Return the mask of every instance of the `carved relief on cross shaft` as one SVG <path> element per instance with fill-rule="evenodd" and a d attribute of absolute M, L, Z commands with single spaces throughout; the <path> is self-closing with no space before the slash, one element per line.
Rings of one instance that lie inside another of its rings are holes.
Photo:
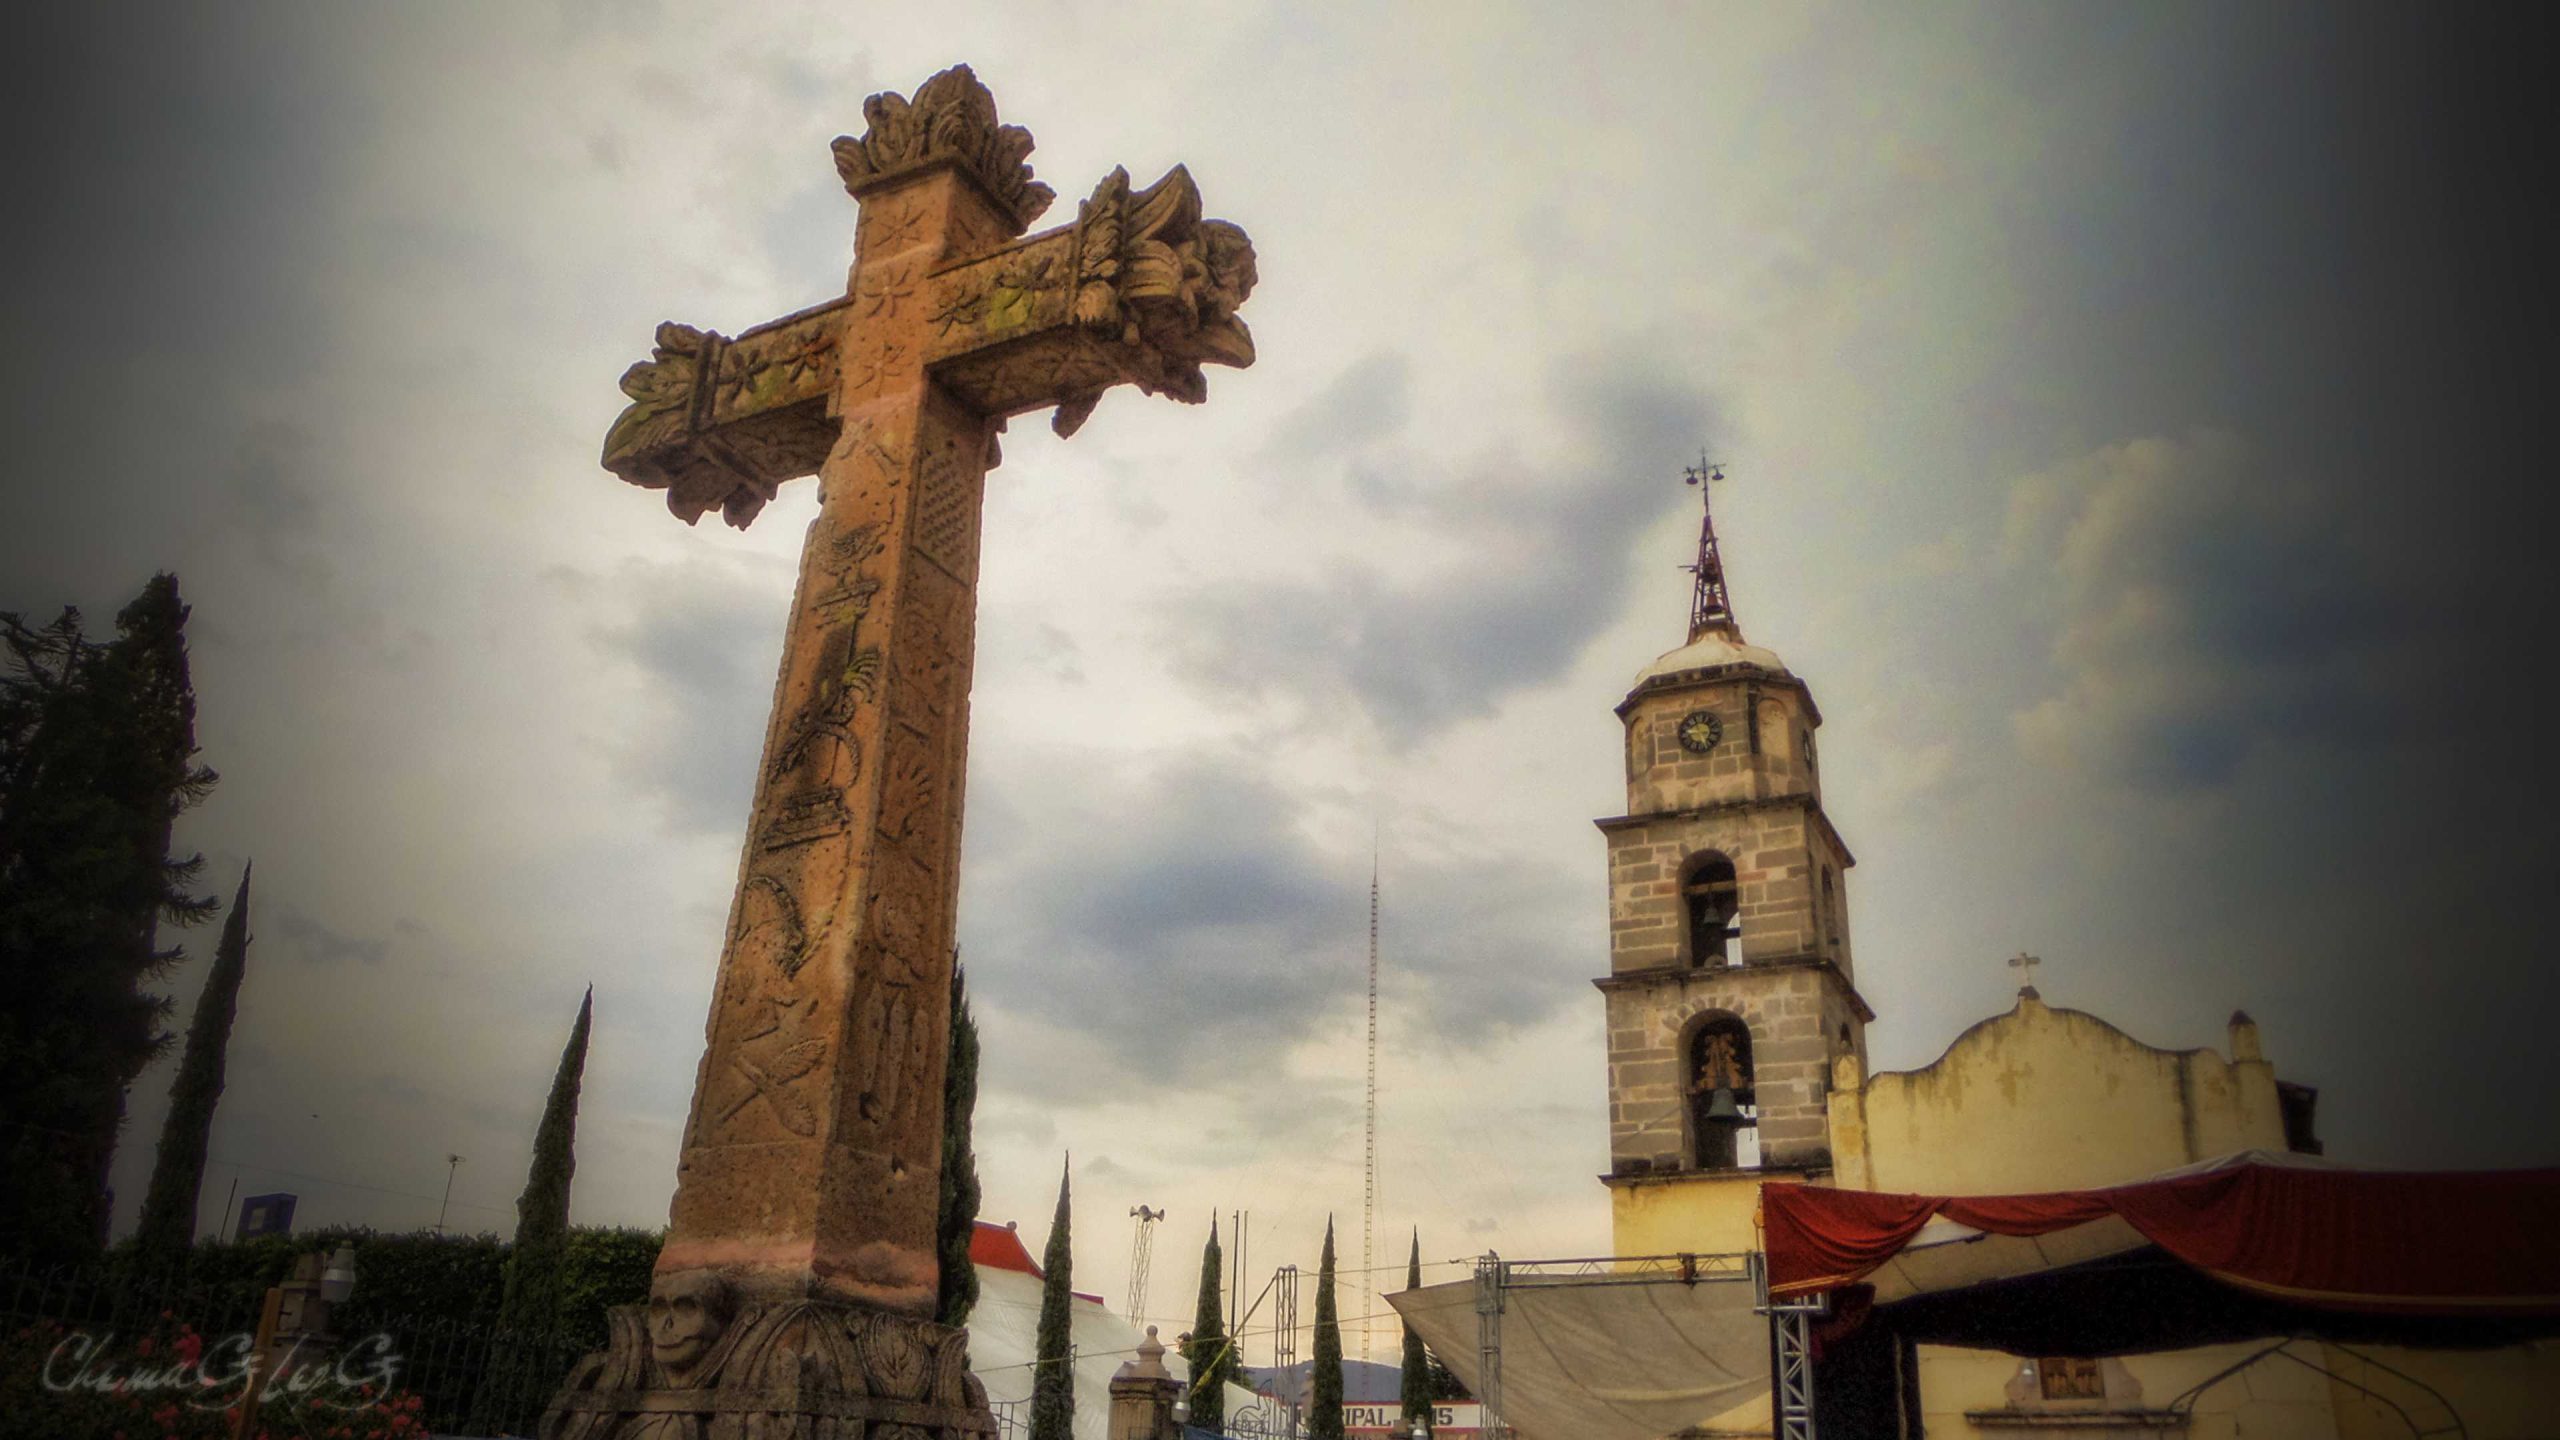
<path fill-rule="evenodd" d="M 803 1138 L 815 1136 L 819 1127 L 813 1078 L 827 1052 L 826 1038 L 807 1034 L 814 997 L 785 993 L 760 966 L 732 964 L 725 1007 L 740 1015 L 737 1038 L 725 1046 L 714 1094 L 721 1095 L 712 1114 L 712 1131 L 730 1139 L 745 1120 L 749 1129 L 768 1124 Z"/>
<path fill-rule="evenodd" d="M 882 494 L 904 487 L 913 438 L 902 425 L 864 417 L 846 418 L 820 477 L 822 488 L 848 483 L 855 492 L 870 491 Z M 885 377 L 878 371 L 873 371 L 874 381 Z"/>
<path fill-rule="evenodd" d="M 893 847 L 882 846 L 868 881 L 870 932 L 858 945 L 853 1023 L 846 1036 L 850 1112 L 845 1116 L 865 1129 L 869 1143 L 898 1149 L 902 1140 L 915 1140 L 925 1116 L 923 1075 L 931 1046 L 947 1022 L 936 1002 L 943 993 L 934 957 L 941 898 L 932 874 Z"/>
<path fill-rule="evenodd" d="M 845 399 L 866 399 L 878 396 L 888 384 L 900 375 L 908 354 L 908 348 L 895 342 L 882 342 L 846 363 L 843 374 L 843 386 L 839 393 L 839 402 Z"/>
<path fill-rule="evenodd" d="M 857 221 L 855 243 L 857 257 L 888 256 L 917 246 L 924 237 L 926 219 L 919 199 L 910 195 L 901 197 L 880 197 L 860 208 Z"/>
<path fill-rule="evenodd" d="M 858 314 L 865 318 L 895 319 L 915 304 L 923 267 L 920 260 L 903 258 L 864 265 L 858 270 L 854 298 Z"/>
<path fill-rule="evenodd" d="M 939 827 L 939 769 L 935 762 L 934 739 L 912 727 L 902 724 L 892 726 L 883 734 L 884 764 L 877 824 L 878 836 L 901 855 L 910 856 L 919 866 L 934 867 L 943 859 L 934 846 Z"/>
<path fill-rule="evenodd" d="M 770 812 L 758 837 L 761 850 L 779 849 L 842 832 L 851 822 L 841 796 L 859 779 L 863 750 L 859 711 L 879 697 L 882 662 L 879 646 L 863 643 L 863 624 L 882 585 L 867 567 L 884 549 L 878 525 L 853 525 L 812 541 L 817 559 L 809 578 L 805 615 L 817 626 L 814 658 L 804 672 L 795 653 L 789 660 L 798 694 L 770 756 L 765 777 Z M 805 631 L 795 630 L 792 646 L 796 653 Z"/>
<path fill-rule="evenodd" d="M 820 632 L 815 670 L 809 678 L 806 696 L 770 760 L 767 780 L 776 785 L 790 779 L 803 788 L 844 791 L 858 779 L 863 752 L 856 721 L 862 706 L 878 698 L 882 661 L 879 647 L 862 643 L 862 623 L 881 582 L 859 573 L 842 572 L 807 607 L 827 627 Z"/>
<path fill-rule="evenodd" d="M 748 877 L 731 931 L 729 951 L 734 976 L 776 976 L 785 982 L 794 980 L 817 949 L 789 884 L 771 873 L 755 873 Z"/>
<path fill-rule="evenodd" d="M 855 1026 L 851 1032 L 851 1118 L 868 1130 L 870 1143 L 893 1141 L 922 1117 L 923 1090 L 917 1083 L 931 1039 L 920 986 L 883 975 L 867 975 L 861 979 Z"/>

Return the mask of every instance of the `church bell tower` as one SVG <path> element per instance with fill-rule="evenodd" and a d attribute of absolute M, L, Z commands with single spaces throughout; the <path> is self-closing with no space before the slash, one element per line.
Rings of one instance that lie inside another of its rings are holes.
<path fill-rule="evenodd" d="M 1687 641 L 1644 667 L 1616 712 L 1625 726 L 1627 813 L 1595 822 L 1606 837 L 1610 896 L 1610 972 L 1596 981 L 1606 1004 L 1613 1216 L 1618 1254 L 1747 1250 L 1759 1184 L 1829 1175 L 1825 1096 L 1835 1060 L 1846 1054 L 1864 1066 L 1863 1026 L 1874 1016 L 1855 989 L 1845 876 L 1854 859 L 1823 811 L 1815 736 L 1822 720 L 1809 689 L 1771 650 L 1745 642 L 1726 591 L 1708 491 L 1722 473 L 1706 464 L 1686 472 L 1705 500 Z"/>

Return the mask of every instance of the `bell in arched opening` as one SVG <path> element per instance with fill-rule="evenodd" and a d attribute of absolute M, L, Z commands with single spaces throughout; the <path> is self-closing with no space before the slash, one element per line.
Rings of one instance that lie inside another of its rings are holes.
<path fill-rule="evenodd" d="M 1739 907 L 1737 877 L 1732 861 L 1721 855 L 1710 853 L 1691 864 L 1681 887 L 1687 922 L 1687 954 L 1692 967 L 1717 968 L 1740 963 L 1739 928 L 1735 921 Z"/>
<path fill-rule="evenodd" d="M 1742 1132 L 1757 1125 L 1752 1073 L 1749 1029 L 1736 1016 L 1716 1015 L 1697 1028 L 1689 1044 L 1687 1089 L 1690 1103 L 1690 1135 L 1695 1165 L 1700 1168 L 1735 1168 L 1740 1162 Z"/>

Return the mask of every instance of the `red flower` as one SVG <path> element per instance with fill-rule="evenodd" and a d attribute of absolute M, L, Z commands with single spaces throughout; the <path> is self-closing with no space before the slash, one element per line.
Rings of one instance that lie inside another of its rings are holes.
<path fill-rule="evenodd" d="M 200 1360 L 203 1348 L 202 1338 L 191 1331 L 183 1332 L 174 1343 L 172 1348 L 187 1365 L 194 1365 Z"/>
<path fill-rule="evenodd" d="M 148 1357 L 153 1353 L 155 1342 L 151 1336 L 144 1336 L 137 1342 L 136 1349 L 137 1354 L 143 1357 Z"/>

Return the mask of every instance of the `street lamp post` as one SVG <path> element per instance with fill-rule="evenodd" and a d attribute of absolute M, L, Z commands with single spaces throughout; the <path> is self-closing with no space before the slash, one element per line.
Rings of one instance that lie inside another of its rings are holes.
<path fill-rule="evenodd" d="M 446 1219 L 455 1172 L 463 1157 L 456 1153 L 448 1153 L 448 1179 L 435 1228 L 435 1233 L 440 1237 L 445 1233 Z"/>

